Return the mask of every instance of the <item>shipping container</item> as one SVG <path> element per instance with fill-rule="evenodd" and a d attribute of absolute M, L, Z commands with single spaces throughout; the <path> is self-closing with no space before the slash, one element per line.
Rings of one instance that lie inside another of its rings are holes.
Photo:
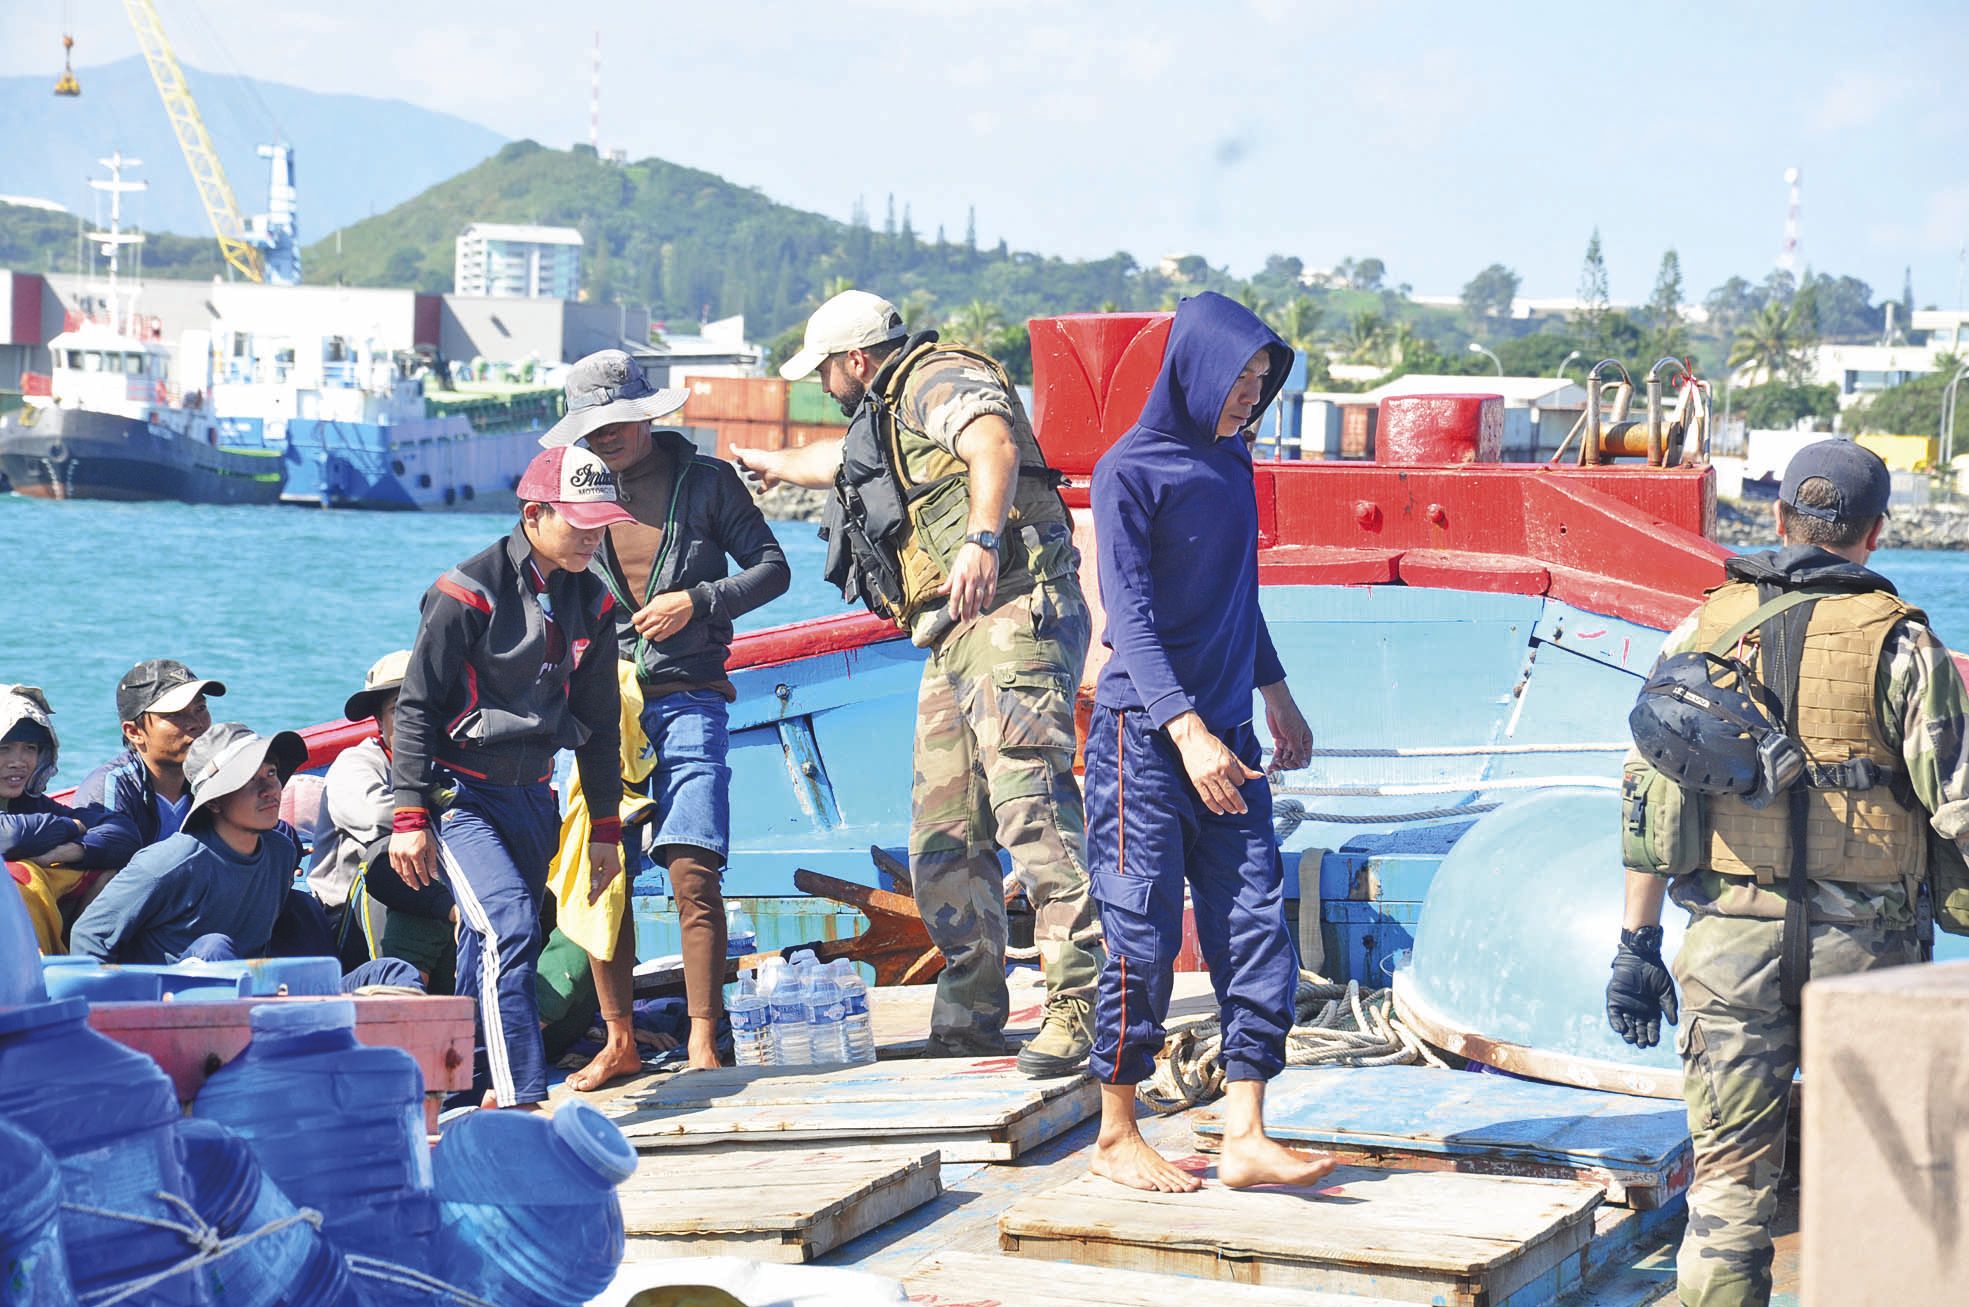
<path fill-rule="evenodd" d="M 780 423 L 786 419 L 788 383 L 776 378 L 756 377 L 694 377 L 689 382 L 690 395 L 683 410 L 684 420 L 692 424 L 713 425 L 734 421 Z"/>
<path fill-rule="evenodd" d="M 1370 403 L 1343 405 L 1340 456 L 1344 459 L 1370 459 L 1374 457 L 1374 438 L 1378 416 L 1378 406 Z"/>
<path fill-rule="evenodd" d="M 794 424 L 841 427 L 847 424 L 848 418 L 843 414 L 835 400 L 826 393 L 818 380 L 811 378 L 788 385 L 787 418 Z"/>
<path fill-rule="evenodd" d="M 733 448 L 738 446 L 771 450 L 787 448 L 787 428 L 783 422 L 768 422 L 724 421 L 716 424 L 716 456 L 731 461 Z"/>
<path fill-rule="evenodd" d="M 786 448 L 796 448 L 822 441 L 839 439 L 845 434 L 845 427 L 837 425 L 814 425 L 789 423 L 786 429 Z"/>

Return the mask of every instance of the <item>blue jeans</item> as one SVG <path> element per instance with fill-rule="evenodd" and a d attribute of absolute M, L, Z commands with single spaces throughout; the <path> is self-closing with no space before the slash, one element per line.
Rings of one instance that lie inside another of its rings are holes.
<path fill-rule="evenodd" d="M 641 721 L 657 759 L 648 788 L 660 814 L 651 845 L 683 844 L 710 851 L 722 860 L 728 855 L 730 842 L 730 769 L 728 765 L 728 704 L 720 693 L 708 690 L 677 691 L 645 704 Z"/>

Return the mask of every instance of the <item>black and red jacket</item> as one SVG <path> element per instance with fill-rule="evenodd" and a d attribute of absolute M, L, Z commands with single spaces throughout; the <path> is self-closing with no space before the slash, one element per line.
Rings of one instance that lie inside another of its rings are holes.
<path fill-rule="evenodd" d="M 621 801 L 620 714 L 614 599 L 597 574 L 556 571 L 541 575 L 522 525 L 508 536 L 445 573 L 423 596 L 420 624 L 396 709 L 392 775 L 398 829 L 420 825 L 438 766 L 471 780 L 500 785 L 538 784 L 551 776 L 556 751 L 573 748 L 584 795 L 600 834 L 614 827 Z"/>

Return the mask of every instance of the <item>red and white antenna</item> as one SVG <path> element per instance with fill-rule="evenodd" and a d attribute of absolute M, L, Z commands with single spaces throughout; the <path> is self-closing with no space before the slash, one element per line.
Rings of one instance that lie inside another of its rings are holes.
<path fill-rule="evenodd" d="M 1785 170 L 1784 179 L 1788 187 L 1788 206 L 1783 243 L 1777 261 L 1777 268 L 1795 273 L 1797 269 L 1800 238 L 1801 204 L 1801 170 L 1795 166 Z"/>
<path fill-rule="evenodd" d="M 590 147 L 599 155 L 599 123 L 601 80 L 601 34 L 598 28 L 595 33 L 592 65 L 591 86 Z"/>

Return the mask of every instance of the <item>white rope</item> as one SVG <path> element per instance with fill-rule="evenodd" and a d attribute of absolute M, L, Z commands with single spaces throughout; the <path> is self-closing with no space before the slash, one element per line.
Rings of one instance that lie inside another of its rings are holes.
<path fill-rule="evenodd" d="M 1390 990 L 1363 991 L 1355 980 L 1341 986 L 1302 969 L 1294 997 L 1295 1023 L 1286 1038 L 1286 1063 L 1292 1066 L 1381 1066 L 1423 1062 L 1440 1068 L 1447 1065 L 1394 1014 Z M 1137 1086 L 1137 1098 L 1158 1113 L 1169 1114 L 1218 1096 L 1223 1089 L 1224 1075 L 1220 1060 L 1222 1033 L 1215 1019 L 1181 1029 L 1168 1037 L 1150 1078 Z"/>
<path fill-rule="evenodd" d="M 1536 744 L 1371 748 L 1313 748 L 1308 758 L 1407 758 L 1489 756 L 1499 755 L 1518 756 L 1547 754 L 1624 753 L 1630 746 L 1625 743 L 1594 742 L 1571 744 Z"/>
<path fill-rule="evenodd" d="M 322 1220 L 320 1213 L 307 1207 L 299 1209 L 256 1230 L 221 1239 L 216 1228 L 206 1223 L 191 1204 L 176 1194 L 159 1191 L 153 1197 L 182 1211 L 188 1224 L 162 1218 L 110 1210 L 68 1202 L 62 1203 L 63 1209 L 106 1220 L 114 1220 L 169 1230 L 182 1235 L 194 1255 L 164 1270 L 121 1285 L 106 1286 L 82 1297 L 86 1307 L 107 1307 L 130 1300 L 175 1277 L 224 1258 L 245 1245 L 304 1222 L 319 1230 Z"/>
<path fill-rule="evenodd" d="M 1305 822 L 1352 825 L 1404 824 L 1452 818 L 1485 813 L 1500 807 L 1501 803 L 1479 803 L 1395 813 L 1348 813 L 1308 809 L 1296 799 L 1286 798 L 1274 802 L 1275 838 L 1281 844 Z"/>
<path fill-rule="evenodd" d="M 419 1270 L 388 1261 L 359 1254 L 345 1254 L 344 1259 L 352 1275 L 416 1290 L 426 1294 L 443 1295 L 462 1307 L 500 1307 L 466 1291 Z"/>

